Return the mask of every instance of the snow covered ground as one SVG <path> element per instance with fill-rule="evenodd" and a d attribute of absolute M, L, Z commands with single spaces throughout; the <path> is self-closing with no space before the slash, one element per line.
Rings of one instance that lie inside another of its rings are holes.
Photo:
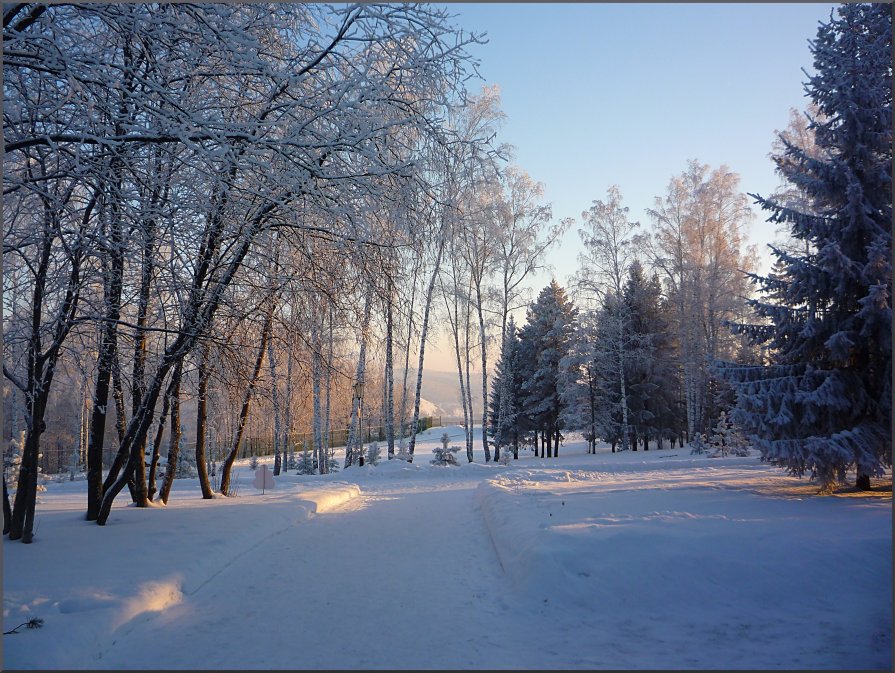
<path fill-rule="evenodd" d="M 750 458 L 697 459 L 684 449 L 586 456 L 583 442 L 570 442 L 556 459 L 535 459 L 527 451 L 512 465 L 483 464 L 480 448 L 473 464 L 439 468 L 428 463 L 443 427 L 420 434 L 415 463 L 393 461 L 323 476 L 281 475 L 273 491 L 257 492 L 246 464 L 239 467 L 239 497 L 202 501 L 196 480 L 177 480 L 168 506 L 139 511 L 120 497 L 105 528 L 83 521 L 84 482 L 50 484 L 38 507 L 35 544 L 4 541 L 4 631 L 36 616 L 45 620 L 43 628 L 4 636 L 3 668 L 149 669 L 536 668 L 892 669 L 892 489 L 817 497 L 813 486 Z M 448 428 L 455 444 L 462 444 L 462 429 Z"/>

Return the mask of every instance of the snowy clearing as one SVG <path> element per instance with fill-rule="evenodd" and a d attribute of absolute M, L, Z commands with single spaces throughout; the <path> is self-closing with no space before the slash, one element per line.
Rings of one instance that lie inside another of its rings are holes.
<path fill-rule="evenodd" d="M 439 468 L 428 463 L 444 427 L 420 434 L 415 463 L 393 461 L 323 476 L 280 475 L 274 491 L 256 491 L 247 464 L 238 466 L 239 497 L 202 501 L 196 480 L 177 480 L 169 506 L 142 510 L 117 503 L 105 529 L 83 521 L 84 482 L 51 483 L 40 497 L 35 544 L 4 543 L 4 631 L 36 616 L 45 619 L 43 628 L 4 637 L 4 667 L 100 669 L 547 668 L 892 668 L 891 489 L 817 497 L 813 486 L 750 458 L 697 459 L 684 449 L 589 456 L 580 440 L 563 446 L 559 459 L 535 459 L 527 451 L 511 466 L 477 463 Z M 459 444 L 461 428 L 446 429 Z"/>

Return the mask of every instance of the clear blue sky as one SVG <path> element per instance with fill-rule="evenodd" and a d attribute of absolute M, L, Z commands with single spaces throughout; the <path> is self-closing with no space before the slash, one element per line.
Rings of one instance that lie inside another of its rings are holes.
<path fill-rule="evenodd" d="M 608 185 L 619 184 L 633 218 L 648 224 L 644 209 L 651 206 L 653 197 L 663 194 L 670 177 L 683 171 L 690 157 L 715 166 L 725 163 L 741 175 L 743 191 L 767 194 L 778 185 L 768 154 L 775 130 L 786 127 L 789 107 L 805 108 L 802 67 L 811 72 L 811 58 L 807 40 L 815 36 L 819 20 L 827 20 L 834 4 L 689 4 L 460 3 L 448 5 L 463 28 L 487 32 L 489 43 L 476 49 L 485 81 L 500 84 L 507 120 L 500 137 L 517 147 L 517 162 L 544 185 L 556 217 L 579 217 L 595 198 L 604 198 Z M 773 238 L 773 230 L 759 211 L 753 229 L 753 242 L 764 243 Z M 566 244 L 577 245 L 577 232 L 571 231 Z"/>
<path fill-rule="evenodd" d="M 649 225 L 645 211 L 664 190 L 671 177 L 682 172 L 691 157 L 714 167 L 725 164 L 740 175 L 742 191 L 766 195 L 779 185 L 768 155 L 775 132 L 788 124 L 789 108 L 805 108 L 803 68 L 812 71 L 808 39 L 814 39 L 819 21 L 827 21 L 835 4 L 691 4 L 457 3 L 447 6 L 463 29 L 487 33 L 488 43 L 473 50 L 481 61 L 480 72 L 488 84 L 499 84 L 507 120 L 499 137 L 517 148 L 516 162 L 544 185 L 556 218 L 579 217 L 595 199 L 604 198 L 607 186 L 618 183 L 633 220 Z M 575 269 L 579 239 L 574 226 L 551 258 L 561 284 Z M 773 228 L 757 208 L 750 239 L 761 248 L 775 237 Z M 537 288 L 549 282 L 549 275 L 536 278 Z M 482 82 L 469 83 L 478 90 Z"/>

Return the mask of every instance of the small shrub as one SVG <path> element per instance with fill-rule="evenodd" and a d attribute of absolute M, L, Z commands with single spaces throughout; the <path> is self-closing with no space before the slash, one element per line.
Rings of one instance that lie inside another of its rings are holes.
<path fill-rule="evenodd" d="M 457 446 L 455 446 L 448 448 L 444 447 L 440 447 L 433 449 L 434 458 L 430 462 L 434 465 L 459 465 L 455 454 L 460 451 L 461 447 Z"/>
<path fill-rule="evenodd" d="M 306 475 L 316 474 L 316 463 L 306 443 L 305 445 L 303 451 L 296 464 L 295 471 L 297 474 Z"/>
<path fill-rule="evenodd" d="M 372 465 L 378 465 L 381 457 L 381 451 L 378 442 L 373 441 L 367 448 L 365 459 L 368 464 Z"/>
<path fill-rule="evenodd" d="M 697 433 L 689 443 L 691 455 L 703 455 L 707 454 L 709 448 L 705 441 L 702 433 Z"/>

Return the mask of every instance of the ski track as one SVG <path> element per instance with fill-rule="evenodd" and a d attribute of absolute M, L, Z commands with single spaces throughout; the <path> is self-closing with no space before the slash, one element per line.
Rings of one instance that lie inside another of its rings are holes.
<path fill-rule="evenodd" d="M 555 665 L 558 652 L 541 651 L 526 644 L 530 637 L 525 618 L 506 603 L 507 589 L 490 538 L 471 493 L 478 479 L 405 488 L 375 487 L 337 508 L 286 528 L 236 558 L 178 604 L 161 614 L 142 615 L 101 654 L 100 668 L 128 668 L 139 662 L 163 669 L 218 668 L 274 668 L 282 665 L 284 651 L 294 652 L 294 668 L 528 668 L 547 653 Z M 450 602 L 426 602 L 433 582 L 472 588 L 450 594 Z M 410 654 L 402 643 L 408 639 L 423 640 L 427 645 Z M 370 542 L 367 528 L 377 528 L 392 539 Z M 333 632 L 344 634 L 339 648 L 324 647 Z M 236 639 L 230 627 L 234 620 L 244 624 Z M 232 613 L 233 594 L 237 594 L 238 612 Z M 145 643 L 155 643 L 154 651 L 141 651 Z M 336 615 L 338 620 L 329 622 L 318 615 Z M 460 566 L 453 562 L 459 555 L 467 561 Z M 391 522 L 387 528 L 376 523 L 385 518 Z M 343 596 L 351 602 L 334 606 Z"/>

